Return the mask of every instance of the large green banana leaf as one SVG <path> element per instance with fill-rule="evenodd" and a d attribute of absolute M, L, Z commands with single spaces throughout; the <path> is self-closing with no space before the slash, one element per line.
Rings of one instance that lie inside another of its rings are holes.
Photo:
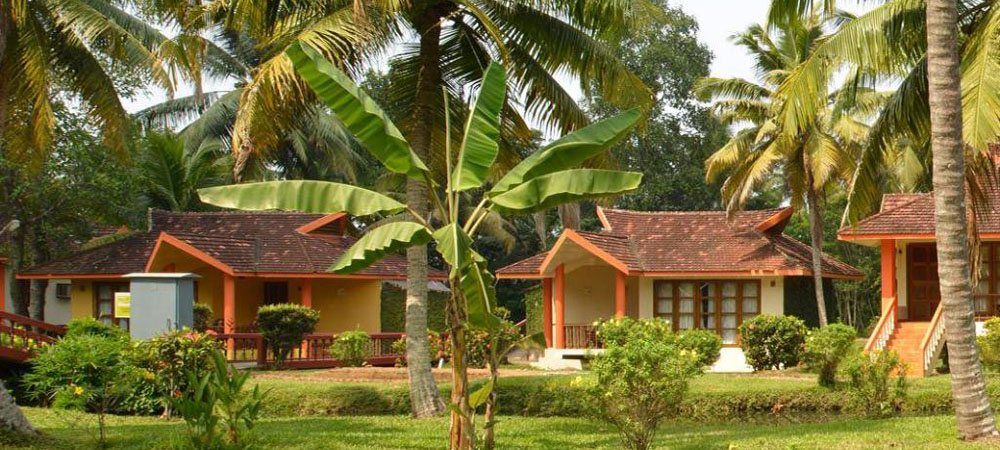
<path fill-rule="evenodd" d="M 436 230 L 433 234 L 437 249 L 445 261 L 451 268 L 451 276 L 455 276 L 459 274 L 462 268 L 469 264 L 473 252 L 471 248 L 472 240 L 470 236 L 456 223 L 451 223 Z"/>
<path fill-rule="evenodd" d="M 494 314 L 496 303 L 496 292 L 493 277 L 487 268 L 485 260 L 478 260 L 474 258 L 471 264 L 466 265 L 461 271 L 460 283 L 462 292 L 466 302 L 470 326 L 486 329 L 495 329 L 500 323 L 500 318 Z"/>
<path fill-rule="evenodd" d="M 317 95 L 347 127 L 355 137 L 390 171 L 406 175 L 412 178 L 422 178 L 427 168 L 414 152 L 402 134 L 378 105 L 344 73 L 338 69 L 317 51 L 307 44 L 296 42 L 287 49 L 286 53 L 291 60 L 298 74 L 310 85 Z"/>
<path fill-rule="evenodd" d="M 523 160 L 498 181 L 488 194 L 492 197 L 502 194 L 523 183 L 536 177 L 575 167 L 587 160 L 603 152 L 629 134 L 640 117 L 640 110 L 632 109 L 621 114 L 598 122 L 564 136 L 551 143 Z"/>
<path fill-rule="evenodd" d="M 498 154 L 499 149 L 498 142 L 500 135 L 500 116 L 506 92 L 506 73 L 501 65 L 491 64 L 485 72 L 479 94 L 475 101 L 465 127 L 463 140 L 459 150 L 457 163 L 454 169 L 452 180 L 455 192 L 481 187 Z"/>
<path fill-rule="evenodd" d="M 326 213 L 345 212 L 355 216 L 364 216 L 376 213 L 394 214 L 405 210 L 405 205 L 389 197 L 376 192 L 350 185 L 323 181 L 297 180 L 250 183 L 199 189 L 198 193 L 202 202 L 222 207 L 246 210 L 279 210 L 315 213 Z"/>
<path fill-rule="evenodd" d="M 557 172 L 531 179 L 504 193 L 492 198 L 493 209 L 501 213 L 512 214 L 528 214 L 549 209 L 567 203 L 622 194 L 638 188 L 642 179 L 642 173 L 592 169 L 571 169 Z"/>
<path fill-rule="evenodd" d="M 412 246 L 423 245 L 430 241 L 432 237 L 430 232 L 423 226 L 414 222 L 403 221 L 387 223 L 368 232 L 349 249 L 340 258 L 329 270 L 341 274 L 355 273 L 370 266 L 387 255 Z"/>

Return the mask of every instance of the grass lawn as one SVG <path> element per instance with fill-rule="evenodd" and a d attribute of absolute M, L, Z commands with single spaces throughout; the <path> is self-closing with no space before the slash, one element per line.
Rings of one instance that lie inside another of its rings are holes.
<path fill-rule="evenodd" d="M 991 448 L 984 444 L 962 444 L 956 440 L 954 417 L 949 416 L 899 418 L 886 420 L 854 420 L 817 424 L 791 424 L 701 426 L 690 423 L 667 423 L 659 435 L 658 448 L 687 449 L 795 449 L 828 448 L 834 444 L 838 449 L 907 448 L 936 449 L 959 448 Z M 259 448 L 310 449 L 439 449 L 446 445 L 447 420 L 441 419 L 416 421 L 402 416 L 363 417 L 281 418 L 263 420 L 258 426 Z M 615 431 L 602 424 L 579 418 L 539 418 L 503 417 L 498 425 L 498 435 L 501 448 L 509 449 L 618 448 Z M 179 422 L 166 422 L 156 418 L 112 417 L 109 438 L 113 449 L 165 449 L 182 447 L 184 440 L 184 425 Z M 81 449 L 93 446 L 94 416 L 35 408 L 25 408 L 27 415 L 47 436 L 42 440 L 19 448 Z"/>

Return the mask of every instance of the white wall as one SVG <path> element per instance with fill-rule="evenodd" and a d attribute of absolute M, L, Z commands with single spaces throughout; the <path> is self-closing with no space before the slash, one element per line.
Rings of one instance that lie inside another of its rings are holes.
<path fill-rule="evenodd" d="M 53 324 L 62 325 L 67 324 L 71 317 L 70 299 L 56 299 L 56 284 L 70 284 L 70 280 L 66 279 L 49 280 L 46 291 L 45 314 L 45 321 Z M 4 300 L 4 311 L 11 312 L 15 311 L 12 295 L 12 290 L 10 286 L 5 286 Z"/>

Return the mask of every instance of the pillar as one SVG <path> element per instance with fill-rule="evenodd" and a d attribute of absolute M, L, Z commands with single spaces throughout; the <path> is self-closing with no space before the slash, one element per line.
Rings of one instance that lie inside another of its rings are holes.
<path fill-rule="evenodd" d="M 312 308 L 312 280 L 307 278 L 301 280 L 301 306 Z"/>
<path fill-rule="evenodd" d="M 565 269 L 564 265 L 560 264 L 555 271 L 554 287 L 555 295 L 553 310 L 555 330 L 555 348 L 565 348 Z"/>
<path fill-rule="evenodd" d="M 543 278 L 543 331 L 547 348 L 552 346 L 553 330 L 553 307 L 552 303 L 553 299 L 553 291 L 552 278 Z"/>
<path fill-rule="evenodd" d="M 1 258 L 0 259 L 0 311 L 5 311 L 6 303 L 6 260 Z"/>
<path fill-rule="evenodd" d="M 615 271 L 615 317 L 622 318 L 626 316 L 626 273 L 619 271 Z"/>
<path fill-rule="evenodd" d="M 227 274 L 223 274 L 223 332 L 226 334 L 231 334 L 235 332 L 235 280 L 234 276 Z M 233 355 L 234 345 L 234 341 L 231 339 L 227 339 L 227 348 L 230 355 Z"/>
<path fill-rule="evenodd" d="M 887 239 L 881 240 L 881 259 L 880 263 L 881 269 L 881 295 L 882 299 L 881 304 L 881 313 L 885 314 L 892 303 L 893 299 L 897 297 L 896 268 L 896 249 L 895 240 Z"/>

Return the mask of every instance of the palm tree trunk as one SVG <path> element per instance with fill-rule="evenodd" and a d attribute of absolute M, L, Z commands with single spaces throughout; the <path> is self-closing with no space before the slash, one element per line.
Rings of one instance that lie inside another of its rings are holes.
<path fill-rule="evenodd" d="M 812 187 L 810 182 L 810 187 L 807 187 L 807 198 L 810 220 L 810 227 L 812 255 L 812 268 L 815 291 L 815 295 L 818 311 L 819 326 L 824 327 L 828 325 L 827 313 L 823 285 L 822 262 L 823 222 L 822 206 L 817 190 Z"/>
<path fill-rule="evenodd" d="M 580 229 L 580 203 L 567 203 L 557 207 L 558 214 L 563 228 L 566 229 Z"/>
<path fill-rule="evenodd" d="M 964 181 L 964 165 L 959 64 L 956 36 L 957 24 L 956 6 L 954 0 L 928 0 L 926 8 L 928 78 L 933 160 L 933 187 L 935 202 L 935 222 L 939 279 L 954 402 L 959 434 L 962 439 L 976 439 L 1000 436 L 990 407 L 975 337 L 975 329 L 968 246 Z"/>
<path fill-rule="evenodd" d="M 407 287 L 405 325 L 411 408 L 413 417 L 426 417 L 439 415 L 445 411 L 445 405 L 437 388 L 431 369 L 427 331 L 428 254 L 426 245 L 407 248 Z M 430 153 L 431 135 L 436 115 L 435 107 L 439 102 L 442 75 L 439 67 L 440 43 L 439 11 L 435 8 L 428 8 L 420 12 L 420 20 L 415 21 L 420 35 L 420 68 L 416 90 L 416 97 L 408 140 L 415 152 L 422 160 L 427 161 Z M 406 186 L 406 200 L 409 207 L 417 214 L 427 218 L 429 196 L 428 187 L 424 181 L 408 179 Z"/>

